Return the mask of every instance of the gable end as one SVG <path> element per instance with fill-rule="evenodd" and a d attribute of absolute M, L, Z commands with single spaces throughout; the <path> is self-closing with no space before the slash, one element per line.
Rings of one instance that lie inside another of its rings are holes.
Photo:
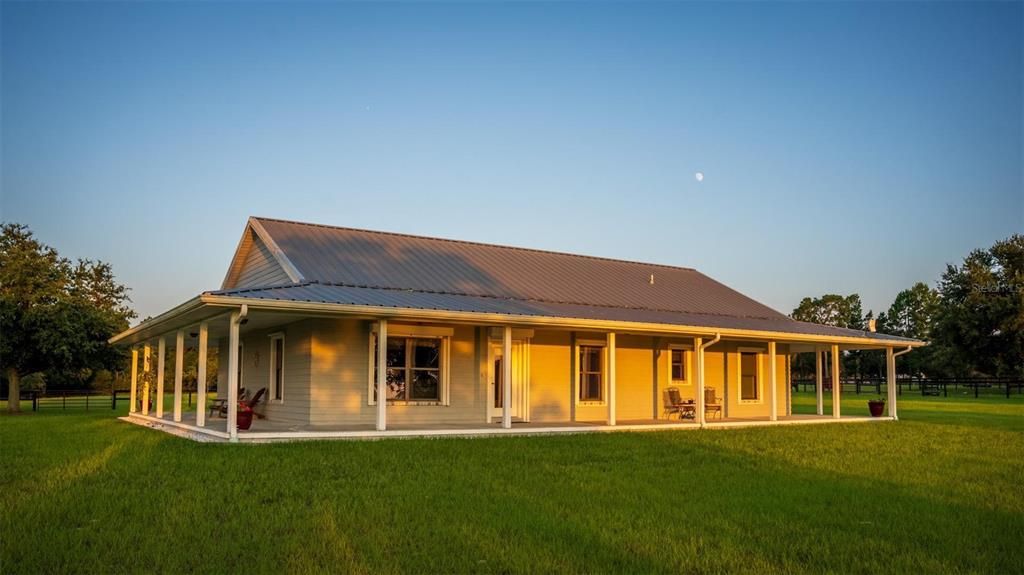
<path fill-rule="evenodd" d="M 221 289 L 232 289 L 284 285 L 300 281 L 302 277 L 289 261 L 282 262 L 283 255 L 273 244 L 272 240 L 258 227 L 258 223 L 250 220 L 239 243 Z"/>

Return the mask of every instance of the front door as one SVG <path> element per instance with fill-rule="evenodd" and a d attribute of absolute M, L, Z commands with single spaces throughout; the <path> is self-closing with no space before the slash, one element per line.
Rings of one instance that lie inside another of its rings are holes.
<path fill-rule="evenodd" d="M 504 357 L 503 346 L 499 344 L 492 344 L 490 350 L 490 380 L 489 393 L 490 415 L 497 418 L 502 415 L 505 401 L 503 379 L 504 369 Z M 523 392 L 525 377 L 523 355 L 524 342 L 520 341 L 514 341 L 512 347 L 512 396 L 509 406 L 512 418 L 522 418 L 525 410 L 523 404 L 524 397 Z"/>

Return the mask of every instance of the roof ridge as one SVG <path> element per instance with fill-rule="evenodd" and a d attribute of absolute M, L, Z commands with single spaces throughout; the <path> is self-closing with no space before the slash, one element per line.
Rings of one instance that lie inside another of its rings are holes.
<path fill-rule="evenodd" d="M 803 323 L 782 314 L 778 317 L 743 315 L 679 310 L 663 308 L 639 306 L 626 306 L 574 301 L 502 296 L 490 294 L 476 294 L 450 291 L 355 284 L 343 282 L 334 282 L 314 280 L 298 283 L 245 288 L 230 290 L 219 290 L 204 292 L 204 294 L 217 295 L 237 294 L 286 288 L 307 287 L 311 285 L 319 285 L 360 289 L 366 289 L 467 297 L 476 297 L 499 300 L 525 302 L 571 305 L 638 311 L 647 311 L 691 314 L 704 316 L 738 318 L 774 320 L 784 320 L 795 323 Z"/>
<path fill-rule="evenodd" d="M 564 256 L 609 262 L 648 266 L 658 268 L 701 273 L 695 268 L 607 257 L 573 253 L 569 252 L 482 242 L 386 231 L 297 221 L 278 218 L 251 216 L 254 220 L 271 221 L 288 224 L 384 235 L 469 245 L 520 251 Z"/>

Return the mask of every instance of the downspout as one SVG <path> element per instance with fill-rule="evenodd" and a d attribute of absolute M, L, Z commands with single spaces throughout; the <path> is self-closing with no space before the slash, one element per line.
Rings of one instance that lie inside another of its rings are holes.
<path fill-rule="evenodd" d="M 698 376 L 699 380 L 700 394 L 698 398 L 699 420 L 701 429 L 706 426 L 706 410 L 704 394 L 706 389 L 705 384 L 705 360 L 704 353 L 707 348 L 717 343 L 721 340 L 721 333 L 716 333 L 713 339 L 700 345 L 698 349 L 699 358 Z"/>
<path fill-rule="evenodd" d="M 717 343 L 722 339 L 720 333 L 716 333 L 714 339 L 711 340 L 705 343 L 702 343 L 700 347 L 702 353 L 706 348 L 707 348 Z"/>
<path fill-rule="evenodd" d="M 239 325 L 243 325 L 247 322 L 248 306 L 247 304 L 242 304 L 240 307 L 239 315 L 236 321 Z"/>
<path fill-rule="evenodd" d="M 899 352 L 895 352 L 893 355 L 894 357 L 898 357 L 905 354 L 910 352 L 913 348 L 913 346 L 909 346 L 904 350 Z"/>
<path fill-rule="evenodd" d="M 906 349 L 899 352 L 894 352 L 890 355 L 892 359 L 891 363 L 887 361 L 887 375 L 891 376 L 891 380 L 887 378 L 887 383 L 889 399 L 888 414 L 894 421 L 898 421 L 898 413 L 896 407 L 897 395 L 898 389 L 896 367 L 896 357 L 903 355 L 911 351 L 913 347 L 908 345 Z M 889 348 L 890 352 L 893 349 Z"/>

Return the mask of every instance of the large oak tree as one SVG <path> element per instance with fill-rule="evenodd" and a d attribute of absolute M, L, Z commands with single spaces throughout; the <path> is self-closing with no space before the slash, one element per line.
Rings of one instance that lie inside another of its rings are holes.
<path fill-rule="evenodd" d="M 62 257 L 52 248 L 38 241 L 25 225 L 5 222 L 0 229 L 0 364 L 9 384 L 8 411 L 20 411 L 20 382 L 24 376 L 38 372 L 65 373 L 117 368 L 123 361 L 122 354 L 107 342 L 111 336 L 126 328 L 134 313 L 128 306 L 128 290 L 117 282 L 108 263 L 88 260 L 71 261 Z"/>

